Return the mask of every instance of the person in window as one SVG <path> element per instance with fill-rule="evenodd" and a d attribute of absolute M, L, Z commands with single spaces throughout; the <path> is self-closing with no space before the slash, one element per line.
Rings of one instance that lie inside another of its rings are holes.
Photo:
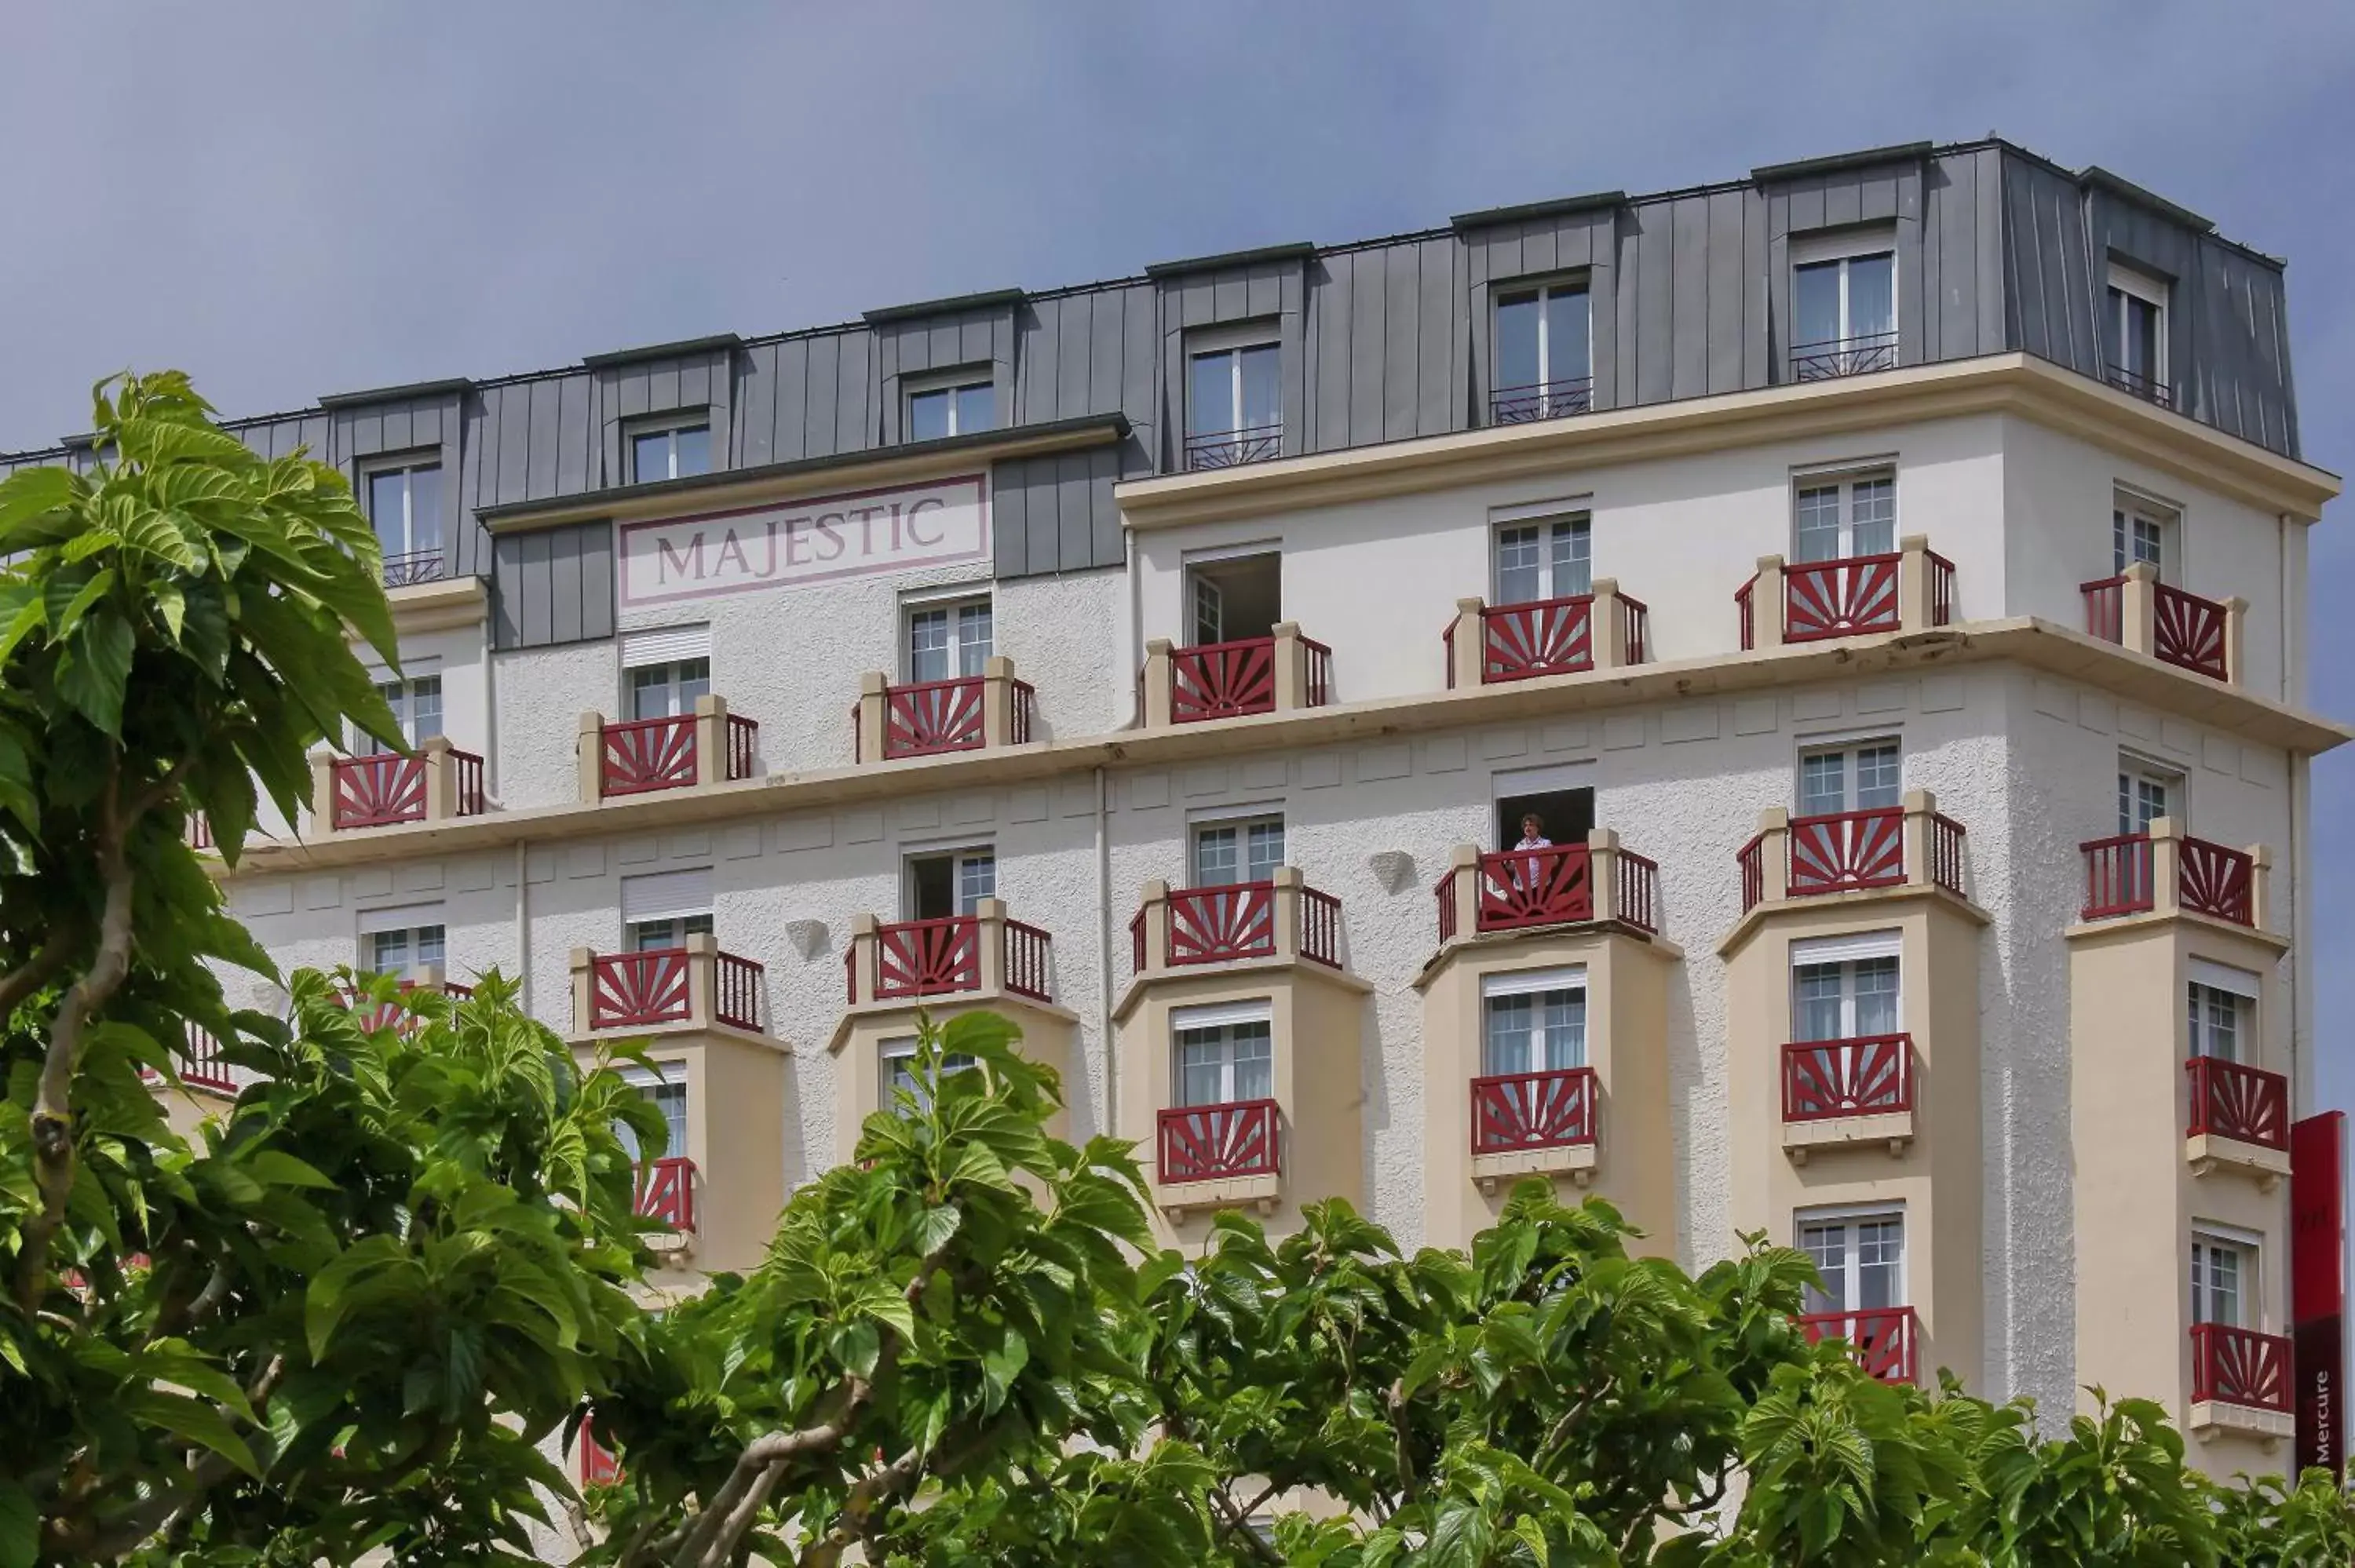
<path fill-rule="evenodd" d="M 1549 850 L 1555 846 L 1545 832 L 1540 814 L 1529 812 L 1521 819 L 1521 837 L 1512 848 L 1516 853 Z M 1510 874 L 1518 888 L 1531 889 L 1543 886 L 1547 870 L 1542 859 L 1532 853 L 1528 859 L 1508 862 Z"/>
<path fill-rule="evenodd" d="M 1551 841 L 1545 835 L 1542 820 L 1537 813 L 1528 813 L 1521 820 L 1521 838 L 1513 847 L 1517 852 L 1554 848 Z"/>

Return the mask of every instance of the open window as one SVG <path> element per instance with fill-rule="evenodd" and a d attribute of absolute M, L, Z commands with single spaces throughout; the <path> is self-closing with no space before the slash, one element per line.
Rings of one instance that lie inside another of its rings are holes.
<path fill-rule="evenodd" d="M 2161 580 L 2169 580 L 2169 566 L 2174 556 L 2173 539 L 2177 526 L 2177 515 L 2173 509 L 2129 492 L 2120 491 L 2113 496 L 2113 574 L 2123 574 L 2130 565 L 2146 564 L 2153 567 Z"/>
<path fill-rule="evenodd" d="M 1495 847 L 1500 849 L 1584 845 L 1594 824 L 1594 789 L 1540 777 L 1517 781 L 1500 775 L 1495 806 Z"/>
<path fill-rule="evenodd" d="M 1795 1217 L 1796 1245 L 1814 1261 L 1822 1284 L 1806 1287 L 1804 1307 L 1809 1314 L 1869 1312 L 1909 1306 L 1905 1276 L 1905 1219 L 1902 1205 L 1843 1210 L 1802 1210 Z"/>
<path fill-rule="evenodd" d="M 2169 374 L 2167 318 L 2171 290 L 2164 280 L 2113 260 L 2109 268 L 2106 298 L 2110 338 L 2108 380 L 2121 389 L 2166 406 L 2171 401 L 2171 384 Z"/>
<path fill-rule="evenodd" d="M 627 715 L 633 721 L 692 715 L 697 699 L 711 691 L 711 635 L 709 624 L 628 633 L 621 641 Z"/>
<path fill-rule="evenodd" d="M 906 862 L 906 901 L 911 919 L 933 919 L 975 914 L 982 899 L 996 896 L 994 850 L 985 846 L 911 855 Z"/>
<path fill-rule="evenodd" d="M 713 933 L 711 873 L 707 867 L 622 878 L 621 906 L 626 946 L 633 951 L 650 951 L 682 948 L 690 935 Z"/>
<path fill-rule="evenodd" d="M 1281 619 L 1281 555 L 1271 549 L 1255 549 L 1246 553 L 1224 554 L 1188 560 L 1186 566 L 1189 645 L 1197 647 L 1268 637 Z"/>
<path fill-rule="evenodd" d="M 445 964 L 445 932 L 442 907 L 439 903 L 366 910 L 359 915 L 359 968 L 368 972 L 414 980 L 427 968 Z"/>

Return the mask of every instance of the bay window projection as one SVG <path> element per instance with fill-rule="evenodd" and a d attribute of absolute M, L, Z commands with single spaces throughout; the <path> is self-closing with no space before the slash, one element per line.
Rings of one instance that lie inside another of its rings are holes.
<path fill-rule="evenodd" d="M 1585 1067 L 1588 1064 L 1586 975 L 1583 967 L 1562 968 L 1482 976 L 1483 1038 L 1482 1072 L 1488 1076 L 1548 1073 Z"/>

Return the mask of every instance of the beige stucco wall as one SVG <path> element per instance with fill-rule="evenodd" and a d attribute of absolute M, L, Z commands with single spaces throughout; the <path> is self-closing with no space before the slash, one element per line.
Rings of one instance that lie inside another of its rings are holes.
<path fill-rule="evenodd" d="M 1050 1066 L 1066 1080 L 1076 1043 L 1077 1020 L 1067 1009 L 1039 1004 L 1007 992 L 930 998 L 922 1006 L 872 1002 L 847 1012 L 828 1047 L 835 1060 L 834 1086 L 835 1123 L 829 1164 L 851 1159 L 866 1118 L 886 1107 L 882 1068 L 883 1044 L 914 1037 L 924 1016 L 943 1028 L 958 1015 L 975 1011 L 991 1011 L 1014 1022 L 1022 1033 L 1017 1049 L 1029 1058 Z M 1068 1108 L 1050 1118 L 1047 1128 L 1050 1137 L 1068 1138 L 1071 1119 Z"/>

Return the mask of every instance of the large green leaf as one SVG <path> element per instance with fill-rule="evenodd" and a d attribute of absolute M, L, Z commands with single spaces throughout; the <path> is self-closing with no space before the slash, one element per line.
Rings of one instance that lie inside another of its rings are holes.
<path fill-rule="evenodd" d="M 105 736 L 120 735 L 124 691 L 132 668 L 135 639 L 128 623 L 110 613 L 89 620 L 77 629 L 58 665 L 58 691 L 79 713 Z"/>

